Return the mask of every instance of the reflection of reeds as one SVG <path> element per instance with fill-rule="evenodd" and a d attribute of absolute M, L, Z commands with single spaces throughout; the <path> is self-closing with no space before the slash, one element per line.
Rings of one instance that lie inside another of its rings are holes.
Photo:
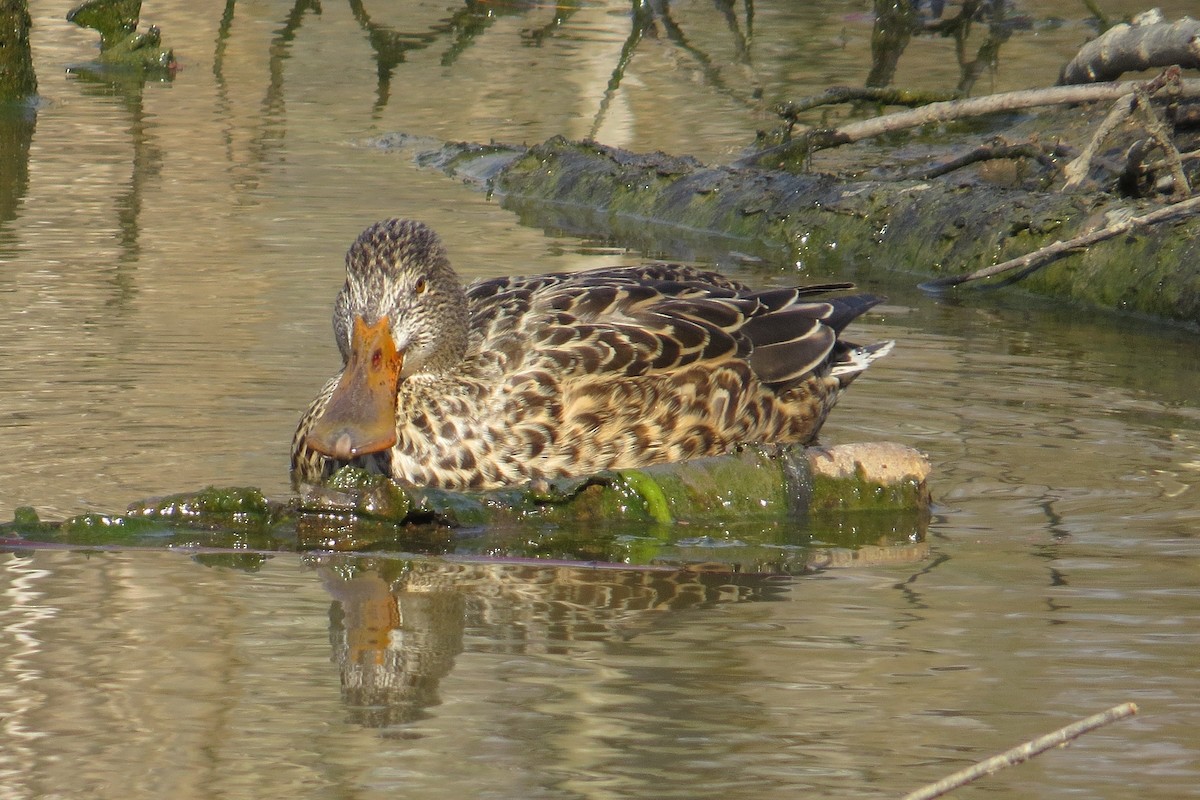
<path fill-rule="evenodd" d="M 878 0 L 875 4 L 875 19 L 872 35 L 872 68 L 865 83 L 866 87 L 884 87 L 892 84 L 899 61 L 913 33 L 925 32 L 953 38 L 961 76 L 955 92 L 960 96 L 967 96 L 978 78 L 995 66 L 1001 46 L 1009 39 L 1014 27 L 1029 26 L 1027 17 L 1010 17 L 1009 3 L 999 0 L 965 0 L 958 14 L 951 18 L 940 19 L 941 9 L 937 9 L 930 20 L 923 18 L 917 3 Z M 987 20 L 987 33 L 974 58 L 969 60 L 967 45 L 973 22 Z"/>
<path fill-rule="evenodd" d="M 690 56 L 699 67 L 705 83 L 718 92 L 748 107 L 756 106 L 759 92 L 753 88 L 749 91 L 741 91 L 731 88 L 724 79 L 721 68 L 707 53 L 689 42 L 682 29 L 672 17 L 667 1 L 653 3 L 634 0 L 630 32 L 622 47 L 616 64 L 612 72 L 589 133 L 589 139 L 598 135 L 609 107 L 619 88 L 635 52 L 642 41 L 648 34 L 655 38 L 659 23 L 668 40 Z M 730 2 L 723 0 L 717 5 L 727 19 L 734 42 L 738 62 L 750 65 L 749 38 L 741 34 Z M 746 2 L 747 31 L 752 30 L 753 5 Z"/>
<path fill-rule="evenodd" d="M 406 31 L 372 17 L 362 0 L 349 0 L 349 6 L 375 56 L 377 79 L 376 98 L 373 110 L 377 116 L 389 105 L 391 80 L 398 66 L 406 62 L 410 54 L 443 42 L 448 43 L 438 63 L 450 68 L 502 16 L 524 14 L 545 8 L 541 3 L 498 3 L 468 0 L 449 16 L 420 30 Z M 668 2 L 633 0 L 629 32 L 623 43 L 593 121 L 591 137 L 597 134 L 639 45 L 646 36 L 657 37 L 658 30 L 696 64 L 705 83 L 718 92 L 749 108 L 758 104 L 759 90 L 753 86 L 743 89 L 730 86 L 723 75 L 723 65 L 690 41 L 671 14 Z M 297 0 L 278 30 L 271 44 L 269 85 L 263 104 L 269 123 L 282 121 L 283 66 L 306 14 L 319 11 L 317 0 Z M 753 23 L 753 4 L 745 0 L 744 32 L 732 0 L 720 0 L 715 5 L 725 20 L 733 43 L 735 63 L 748 66 L 752 63 L 750 46 Z M 564 30 L 564 24 L 581 9 L 577 2 L 555 2 L 550 22 L 520 31 L 524 44 L 537 47 Z M 227 0 L 219 27 L 214 60 L 214 72 L 222 105 L 228 104 L 224 73 L 224 57 L 234 18 L 235 0 Z M 274 138 L 264 129 L 263 142 Z"/>

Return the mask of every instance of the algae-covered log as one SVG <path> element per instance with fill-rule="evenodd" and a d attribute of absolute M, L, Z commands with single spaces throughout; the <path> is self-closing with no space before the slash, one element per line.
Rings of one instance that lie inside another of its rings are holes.
<path fill-rule="evenodd" d="M 788 573 L 855 560 L 849 552 L 871 547 L 871 561 L 921 558 L 929 505 L 928 462 L 915 451 L 894 444 L 866 444 L 823 449 L 746 447 L 731 455 L 636 470 L 620 470 L 536 487 L 475 494 L 405 489 L 380 475 L 347 468 L 335 474 L 328 483 L 289 503 L 268 501 L 255 489 L 211 489 L 135 504 L 123 515 L 89 514 L 51 525 L 24 508 L 0 533 L 10 547 L 25 541 L 87 546 L 165 546 L 205 551 L 219 548 L 238 553 L 241 565 L 274 551 L 396 551 L 472 557 L 526 558 L 673 565 L 715 564 L 722 568 Z"/>
<path fill-rule="evenodd" d="M 954 274 L 1004 261 L 1102 224 L 1106 216 L 1136 213 L 1149 204 L 1113 194 L 1047 191 L 1025 185 L 996 185 L 976 171 L 957 171 L 932 179 L 867 179 L 749 167 L 707 166 L 693 159 L 657 154 L 636 154 L 590 142 L 574 142 L 557 137 L 535 147 L 510 151 L 504 161 L 494 146 L 452 145 L 426 161 L 460 177 L 478 176 L 528 223 L 641 240 L 648 226 L 713 232 L 745 242 L 743 249 L 783 249 L 794 263 L 869 266 Z M 1160 226 L 1095 246 L 1028 277 L 1024 284 L 1036 292 L 1082 300 L 1104 307 L 1200 323 L 1200 218 L 1193 217 L 1176 225 Z M 1041 123 L 1052 132 L 1061 114 L 1047 112 Z M 1087 140 L 1079 124 L 1080 113 L 1073 109 L 1073 126 Z M 946 158 L 956 152 L 946 145 Z"/>
<path fill-rule="evenodd" d="M 406 522 L 420 521 L 455 526 L 513 526 L 532 522 L 560 524 L 587 522 L 663 524 L 797 517 L 814 510 L 869 511 L 921 511 L 929 506 L 928 461 L 913 449 L 893 444 L 878 443 L 819 448 L 744 446 L 729 455 L 635 469 L 614 470 L 579 479 L 566 479 L 536 487 L 473 493 L 404 489 L 376 475 L 346 468 L 304 499 L 301 509 L 315 513 L 347 513 Z"/>

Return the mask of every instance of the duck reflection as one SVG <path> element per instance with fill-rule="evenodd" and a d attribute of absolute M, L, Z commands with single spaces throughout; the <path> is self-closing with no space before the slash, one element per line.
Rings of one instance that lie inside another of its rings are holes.
<path fill-rule="evenodd" d="M 700 569 L 627 569 L 509 563 L 454 563 L 437 561 L 328 556 L 310 560 L 333 599 L 330 611 L 330 640 L 340 673 L 343 698 L 354 722 L 370 727 L 386 727 L 423 718 L 425 709 L 440 702 L 438 687 L 464 648 L 465 631 L 482 634 L 504 653 L 565 653 L 581 641 L 626 641 L 672 613 L 719 604 L 781 599 L 791 579 L 781 575 L 711 572 Z"/>

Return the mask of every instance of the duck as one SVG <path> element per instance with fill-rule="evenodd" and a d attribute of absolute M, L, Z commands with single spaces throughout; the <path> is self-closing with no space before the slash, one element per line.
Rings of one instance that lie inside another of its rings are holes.
<path fill-rule="evenodd" d="M 343 364 L 304 412 L 293 439 L 291 470 L 294 485 L 318 484 L 347 464 L 384 474 L 405 487 L 485 491 L 724 454 L 743 444 L 811 444 L 844 389 L 871 364 L 893 348 L 891 340 L 859 347 L 840 338 L 844 327 L 884 299 L 872 294 L 847 294 L 849 282 L 757 290 L 715 271 L 667 263 L 486 279 L 463 286 L 438 235 L 422 222 L 395 218 L 372 224 L 357 237 L 346 254 L 346 281 L 334 300 L 333 329 Z"/>

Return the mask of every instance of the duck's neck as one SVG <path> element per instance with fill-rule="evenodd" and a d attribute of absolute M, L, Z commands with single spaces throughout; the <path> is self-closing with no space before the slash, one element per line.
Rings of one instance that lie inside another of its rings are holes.
<path fill-rule="evenodd" d="M 459 286 L 443 284 L 431 299 L 437 302 L 413 307 L 412 333 L 407 342 L 399 343 L 406 349 L 402 376 L 407 377 L 418 373 L 442 375 L 452 374 L 458 371 L 468 349 L 470 320 L 465 292 Z"/>
<path fill-rule="evenodd" d="M 446 309 L 446 314 L 437 336 L 426 356 L 416 366 L 423 372 L 435 374 L 448 374 L 457 371 L 466 355 L 468 347 L 469 316 L 464 295 L 461 303 L 457 303 Z"/>

